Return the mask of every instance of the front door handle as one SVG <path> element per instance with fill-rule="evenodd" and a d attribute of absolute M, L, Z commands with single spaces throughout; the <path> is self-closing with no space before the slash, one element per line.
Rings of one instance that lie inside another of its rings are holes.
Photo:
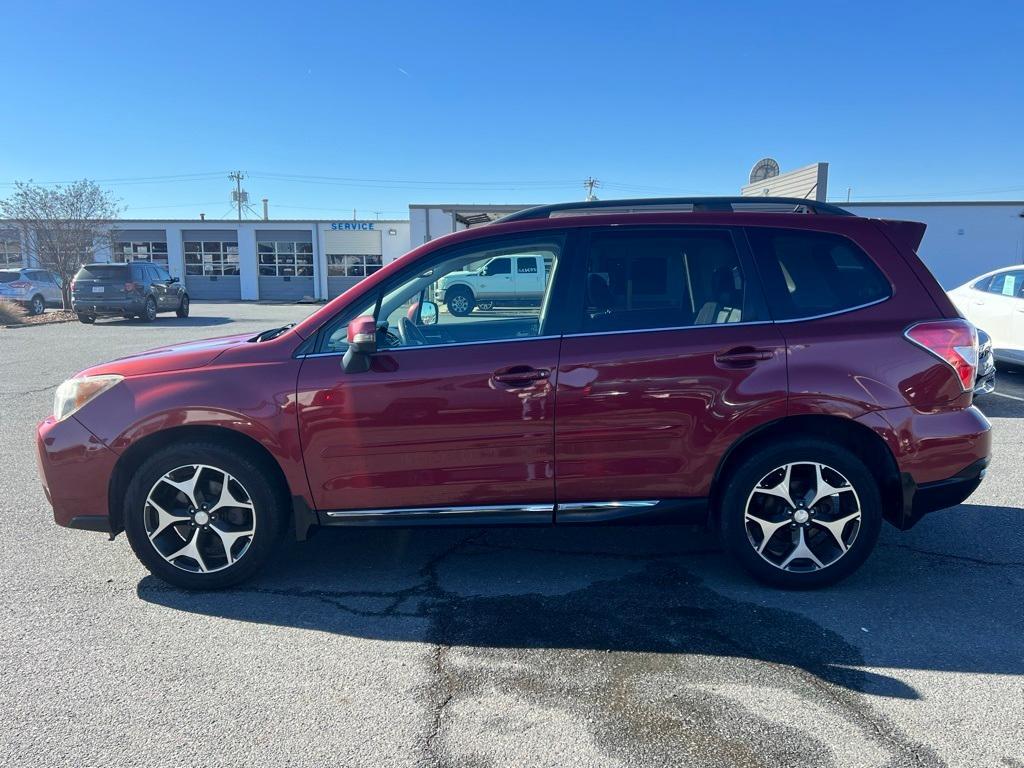
<path fill-rule="evenodd" d="M 550 376 L 550 370 L 546 369 L 536 369 L 529 366 L 515 366 L 510 368 L 498 370 L 491 375 L 494 381 L 504 384 L 524 384 L 536 381 L 547 380 Z"/>
<path fill-rule="evenodd" d="M 774 355 L 774 350 L 768 349 L 757 349 L 750 347 L 739 347 L 715 354 L 715 362 L 726 367 L 748 367 L 752 366 L 758 362 L 772 359 Z"/>

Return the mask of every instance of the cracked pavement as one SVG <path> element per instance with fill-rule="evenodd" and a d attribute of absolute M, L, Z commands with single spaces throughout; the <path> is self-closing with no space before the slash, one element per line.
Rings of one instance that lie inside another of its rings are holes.
<path fill-rule="evenodd" d="M 32 431 L 61 379 L 92 362 L 178 340 L 266 328 L 296 319 L 310 308 L 290 306 L 195 304 L 188 322 L 162 317 L 153 325 L 117 321 L 0 331 L 0 460 L 0 574 L 0 765 L 295 766 L 1024 766 L 1024 538 L 1022 520 L 1024 401 L 990 395 L 981 405 L 994 422 L 996 450 L 989 476 L 967 505 L 929 517 L 909 534 L 885 528 L 877 551 L 857 574 L 833 589 L 807 593 L 778 592 L 753 584 L 718 553 L 713 538 L 692 528 L 322 530 L 305 544 L 289 543 L 261 577 L 237 590 L 212 594 L 182 593 L 148 576 L 123 539 L 55 527 L 35 474 Z M 1024 398 L 1024 373 L 1000 373 L 998 391 Z"/>

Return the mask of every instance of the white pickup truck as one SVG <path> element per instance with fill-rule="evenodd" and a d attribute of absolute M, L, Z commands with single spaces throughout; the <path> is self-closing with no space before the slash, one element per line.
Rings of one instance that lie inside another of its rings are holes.
<path fill-rule="evenodd" d="M 492 257 L 477 268 L 452 272 L 441 279 L 436 295 L 437 301 L 444 303 L 451 314 L 460 317 L 468 315 L 477 307 L 487 309 L 497 306 L 538 306 L 543 297 L 550 270 L 549 257 L 541 254 L 517 254 L 510 256 L 500 256 Z"/>

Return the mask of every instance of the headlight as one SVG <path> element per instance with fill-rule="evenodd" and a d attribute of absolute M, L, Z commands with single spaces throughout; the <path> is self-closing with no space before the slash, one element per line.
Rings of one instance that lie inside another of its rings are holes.
<path fill-rule="evenodd" d="M 70 379 L 64 382 L 57 388 L 54 398 L 54 417 L 59 421 L 64 419 L 76 412 L 88 402 L 123 380 L 123 376 L 117 375 L 99 375 Z"/>

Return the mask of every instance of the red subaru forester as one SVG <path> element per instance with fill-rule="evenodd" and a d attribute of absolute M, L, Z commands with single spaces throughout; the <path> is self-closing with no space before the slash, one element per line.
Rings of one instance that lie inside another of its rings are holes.
<path fill-rule="evenodd" d="M 87 369 L 57 388 L 54 413 L 38 427 L 38 454 L 44 485 L 58 525 L 126 534 L 135 553 L 152 573 L 180 587 L 202 589 L 233 585 L 258 571 L 287 532 L 304 539 L 311 526 L 556 525 L 706 522 L 719 528 L 725 548 L 757 579 L 788 588 L 830 585 L 859 567 L 876 542 L 883 519 L 906 530 L 928 512 L 960 503 L 979 485 L 990 455 L 990 424 L 972 404 L 978 338 L 915 253 L 925 230 L 922 224 L 859 218 L 828 204 L 773 198 L 700 198 L 564 204 L 525 210 L 499 222 L 430 241 L 371 276 L 297 325 L 162 348 Z M 449 290 L 456 283 L 476 286 L 467 311 L 467 289 Z"/>

